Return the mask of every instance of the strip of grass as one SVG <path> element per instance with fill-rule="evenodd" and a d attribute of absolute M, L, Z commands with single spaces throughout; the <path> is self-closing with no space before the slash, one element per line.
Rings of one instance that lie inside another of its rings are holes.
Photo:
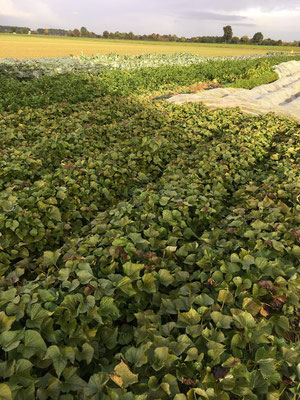
<path fill-rule="evenodd" d="M 241 45 L 229 44 L 187 43 L 146 41 L 115 40 L 107 39 L 56 37 L 41 35 L 16 35 L 0 34 L 0 58 L 19 58 L 60 57 L 72 54 L 79 55 L 82 51 L 85 55 L 117 53 L 123 55 L 129 54 L 134 55 L 149 53 L 169 54 L 176 52 L 183 52 L 205 56 L 233 56 L 260 55 L 265 54 L 270 51 L 299 51 L 298 47 Z"/>

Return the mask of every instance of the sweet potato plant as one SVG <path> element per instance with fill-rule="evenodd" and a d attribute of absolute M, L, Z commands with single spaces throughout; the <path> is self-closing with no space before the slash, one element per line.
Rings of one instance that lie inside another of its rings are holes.
<path fill-rule="evenodd" d="M 58 101 L 40 107 L 41 92 L 34 106 L 19 104 L 18 108 L 0 112 L 0 399 L 162 400 L 297 400 L 300 392 L 299 292 L 300 224 L 299 123 L 270 114 L 258 117 L 246 115 L 237 110 L 209 110 L 200 104 L 176 106 L 149 97 L 104 95 L 83 101 Z M 76 76 L 69 82 L 81 93 L 85 90 Z"/>

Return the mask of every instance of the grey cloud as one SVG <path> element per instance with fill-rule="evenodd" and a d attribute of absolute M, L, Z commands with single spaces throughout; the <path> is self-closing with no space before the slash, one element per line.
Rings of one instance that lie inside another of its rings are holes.
<path fill-rule="evenodd" d="M 178 0 L 180 1 L 171 2 L 167 1 L 166 3 L 170 5 L 174 4 L 173 6 L 175 10 L 184 10 L 188 8 L 196 10 L 202 9 L 207 10 L 213 10 L 220 11 L 220 10 L 228 12 L 235 11 L 241 11 L 246 10 L 250 8 L 258 8 L 264 11 L 269 11 L 289 9 L 291 10 L 299 8 L 300 4 L 299 0 L 250 0 L 222 0 L 224 1 L 216 0 L 194 0 L 186 1 Z M 154 0 L 154 4 L 155 3 L 159 4 L 159 1 Z"/>
<path fill-rule="evenodd" d="M 237 22 L 235 23 L 231 23 L 232 26 L 236 26 L 247 27 L 253 27 L 258 26 L 254 23 L 247 23 L 241 22 Z"/>
<path fill-rule="evenodd" d="M 176 16 L 177 18 L 188 19 L 206 20 L 223 21 L 227 22 L 244 20 L 247 18 L 243 16 L 234 15 L 222 14 L 210 12 L 200 11 L 184 11 L 186 12 L 178 13 Z"/>
<path fill-rule="evenodd" d="M 262 31 L 266 36 L 286 40 L 299 39 L 300 35 L 299 24 L 295 16 L 300 9 L 300 0 L 182 0 L 54 0 L 9 0 L 19 12 L 30 13 L 31 18 L 17 18 L 18 12 L 15 17 L 2 15 L 0 7 L 0 19 L 10 24 L 29 26 L 35 29 L 42 26 L 67 29 L 84 26 L 98 34 L 105 30 L 114 31 L 131 31 L 142 34 L 154 32 L 165 33 L 174 33 L 179 36 L 222 35 L 224 24 L 235 26 L 234 34 L 240 36 L 245 34 L 252 35 L 257 31 Z M 282 12 L 285 17 L 274 20 L 270 17 L 273 11 L 289 11 L 289 14 Z M 261 10 L 264 14 L 256 15 L 252 12 L 250 18 L 247 12 L 248 8 Z"/>

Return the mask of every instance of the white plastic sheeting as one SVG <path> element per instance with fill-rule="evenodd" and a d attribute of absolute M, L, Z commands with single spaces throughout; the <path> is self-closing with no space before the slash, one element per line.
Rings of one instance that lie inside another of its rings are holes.
<path fill-rule="evenodd" d="M 226 107 L 233 108 L 238 107 L 245 112 L 257 115 L 264 113 L 274 112 L 274 113 L 287 116 L 300 122 L 300 61 L 289 61 L 276 66 L 275 70 L 278 74 L 280 78 L 276 81 L 272 83 L 256 87 L 250 90 L 246 89 L 226 88 L 219 88 L 193 94 L 181 94 L 174 96 L 167 100 L 169 102 L 179 104 L 186 102 L 202 102 L 209 107 L 216 108 L 222 108 Z"/>

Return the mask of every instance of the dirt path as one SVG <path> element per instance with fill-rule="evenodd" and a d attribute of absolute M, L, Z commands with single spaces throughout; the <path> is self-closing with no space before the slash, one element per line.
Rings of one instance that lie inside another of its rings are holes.
<path fill-rule="evenodd" d="M 250 90 L 245 89 L 227 88 L 219 88 L 193 94 L 181 94 L 173 97 L 167 100 L 169 102 L 179 104 L 186 102 L 202 102 L 209 107 L 216 108 L 227 107 L 231 108 L 238 107 L 245 112 L 257 115 L 263 113 L 273 112 L 278 114 L 287 116 L 300 122 L 300 61 L 290 61 L 277 65 L 275 69 L 280 78 L 273 83 L 259 86 Z"/>

